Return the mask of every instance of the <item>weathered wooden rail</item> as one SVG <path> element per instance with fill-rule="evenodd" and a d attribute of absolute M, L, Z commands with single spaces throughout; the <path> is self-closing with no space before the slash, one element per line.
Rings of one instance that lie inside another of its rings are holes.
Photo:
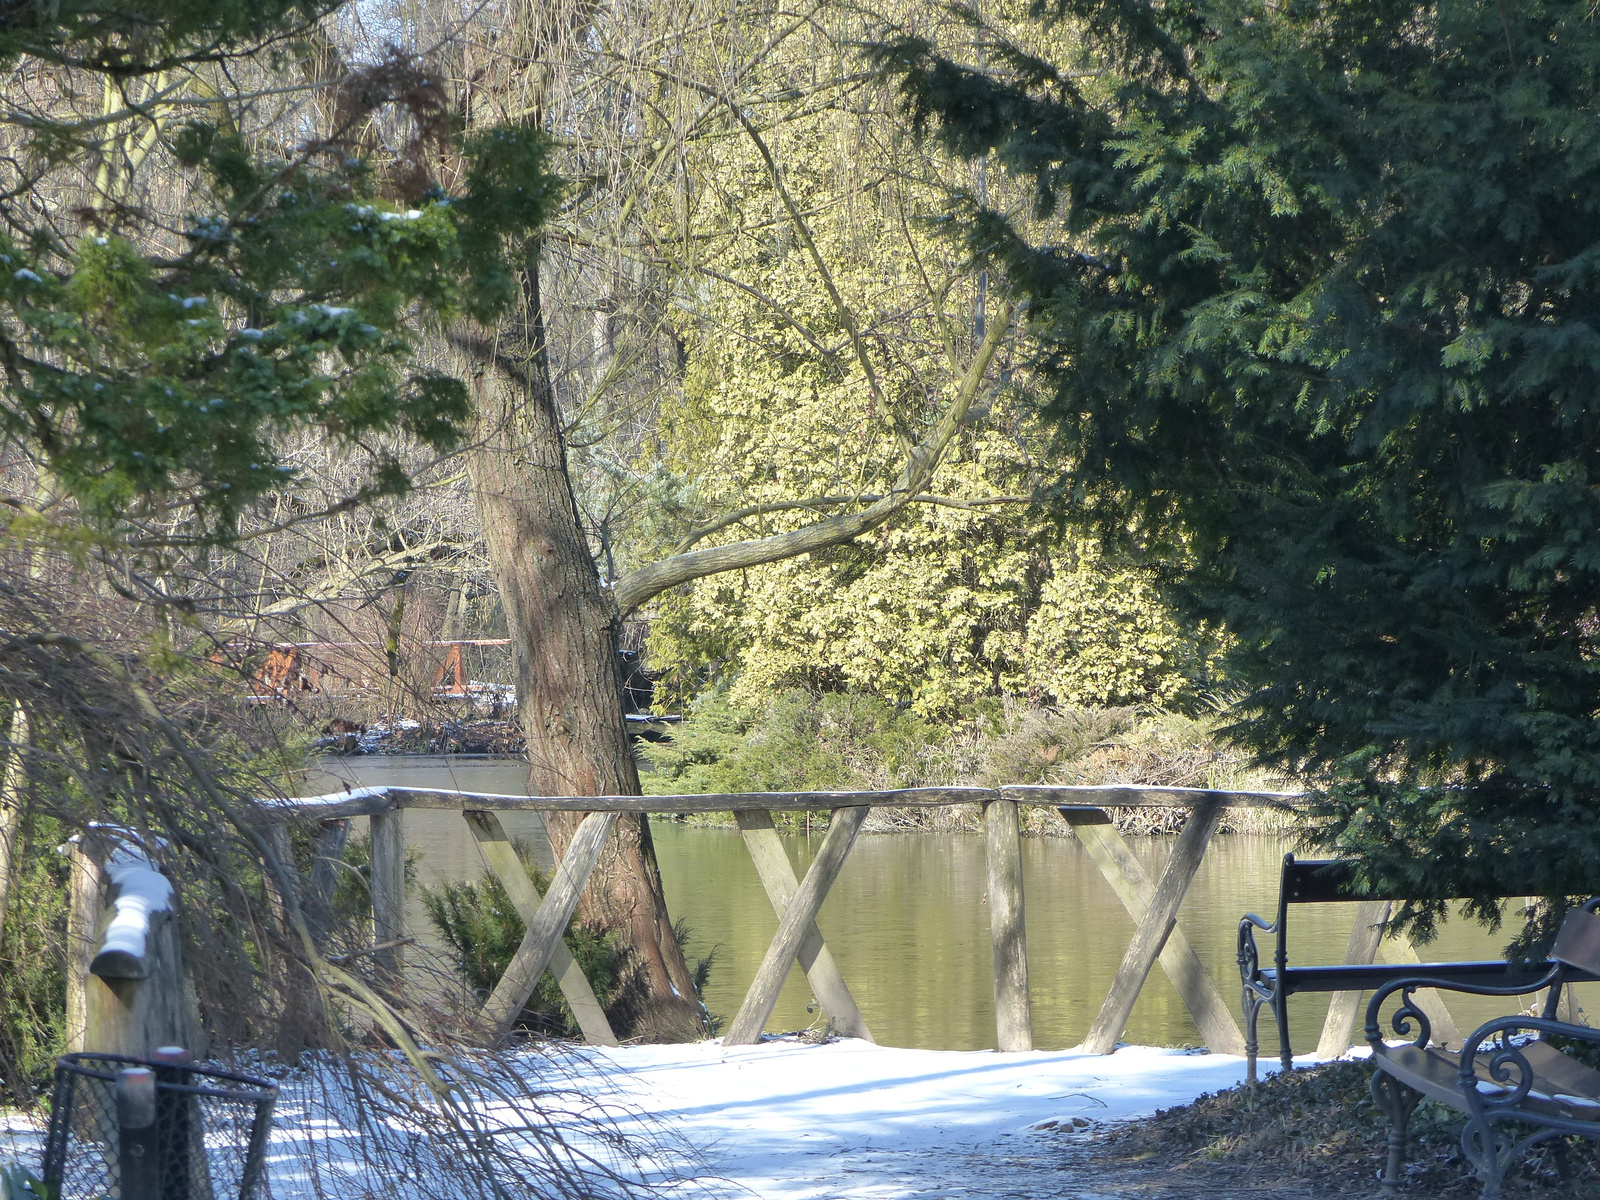
<path fill-rule="evenodd" d="M 1175 921 L 1224 810 L 1233 807 L 1293 807 L 1295 794 L 1137 786 L 1041 786 L 917 788 L 868 792 L 809 792 L 628 796 L 531 797 L 389 786 L 370 787 L 319 797 L 260 802 L 264 811 L 320 821 L 331 838 L 353 817 L 370 818 L 374 941 L 384 949 L 379 966 L 399 973 L 405 937 L 403 812 L 407 809 L 460 810 L 475 835 L 487 867 L 503 881 L 527 927 L 523 941 L 480 1015 L 487 1032 L 506 1032 L 519 1015 L 546 969 L 553 971 L 589 1042 L 617 1044 L 592 991 L 561 938 L 618 815 L 625 813 L 733 812 L 780 925 L 724 1038 L 729 1045 L 758 1041 L 793 964 L 798 961 L 824 1011 L 841 1035 L 873 1038 L 815 920 L 871 808 L 979 804 L 984 816 L 998 1048 L 1006 1052 L 1032 1049 L 1019 805 L 1050 806 L 1060 811 L 1137 925 L 1134 935 L 1084 1046 L 1094 1053 L 1112 1052 L 1150 973 L 1159 961 L 1213 1051 L 1244 1054 L 1244 1037 L 1233 1013 Z M 508 810 L 586 812 L 542 899 L 494 814 Z M 1164 869 L 1153 883 L 1113 825 L 1106 808 L 1175 807 L 1192 810 Z M 770 818 L 771 811 L 825 811 L 834 814 L 822 844 L 803 878 L 797 878 Z"/>

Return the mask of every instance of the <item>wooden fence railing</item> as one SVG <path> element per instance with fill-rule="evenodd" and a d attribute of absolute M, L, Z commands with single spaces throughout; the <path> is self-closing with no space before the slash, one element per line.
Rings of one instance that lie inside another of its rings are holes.
<path fill-rule="evenodd" d="M 562 935 L 619 813 L 732 812 L 780 923 L 724 1039 L 731 1046 L 757 1042 L 793 964 L 799 962 L 817 999 L 839 1033 L 871 1040 L 872 1035 L 815 921 L 871 807 L 930 807 L 978 803 L 984 814 L 997 1040 L 1003 1052 L 1032 1049 L 1019 805 L 1050 806 L 1060 811 L 1137 925 L 1135 932 L 1084 1046 L 1095 1053 L 1112 1052 L 1150 973 L 1158 961 L 1190 1012 L 1206 1044 L 1216 1052 L 1244 1054 L 1244 1035 L 1209 974 L 1176 925 L 1177 915 L 1224 811 L 1232 807 L 1293 807 L 1296 794 L 1138 786 L 1040 786 L 915 788 L 883 791 L 536 797 L 388 786 L 363 788 L 325 796 L 260 802 L 265 812 L 322 821 L 326 838 L 337 836 L 352 816 L 371 820 L 371 878 L 374 936 L 381 968 L 398 974 L 402 965 L 405 853 L 403 813 L 408 808 L 460 810 L 476 838 L 487 867 L 504 883 L 527 929 L 508 969 L 480 1012 L 486 1031 L 505 1033 L 522 1011 L 546 968 L 553 971 L 589 1042 L 617 1044 L 588 983 L 564 947 Z M 586 812 L 543 898 L 538 895 L 495 814 L 506 810 Z M 1177 807 L 1192 810 L 1164 869 L 1153 883 L 1104 810 L 1127 807 Z M 827 835 L 803 878 L 797 878 L 770 818 L 771 811 L 832 811 Z"/>

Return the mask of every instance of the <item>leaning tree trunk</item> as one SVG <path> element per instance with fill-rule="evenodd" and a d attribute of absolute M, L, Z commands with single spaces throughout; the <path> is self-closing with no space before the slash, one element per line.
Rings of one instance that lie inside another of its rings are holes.
<path fill-rule="evenodd" d="M 475 439 L 468 470 L 515 652 L 518 706 L 530 767 L 530 790 L 541 795 L 639 795 L 640 784 L 623 713 L 615 605 L 600 580 L 578 518 L 545 351 L 537 267 L 529 267 L 524 282 L 524 313 L 514 336 L 501 340 L 455 339 L 457 347 L 474 349 L 480 367 L 474 371 Z M 704 1035 L 705 1027 L 689 970 L 669 920 L 646 816 L 623 815 L 579 905 L 579 919 L 612 934 L 644 985 L 626 1022 L 636 1033 L 667 1041 Z M 562 855 L 584 813 L 549 813 L 545 819 L 554 850 Z"/>

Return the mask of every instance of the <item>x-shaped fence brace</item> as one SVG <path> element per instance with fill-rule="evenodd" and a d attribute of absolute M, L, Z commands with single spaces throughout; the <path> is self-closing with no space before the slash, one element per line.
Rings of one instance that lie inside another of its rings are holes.
<path fill-rule="evenodd" d="M 399 788 L 371 788 L 331 797 L 273 805 L 324 818 L 325 832 L 312 873 L 315 887 L 324 852 L 334 854 L 348 815 L 372 817 L 372 878 L 375 943 L 394 946 L 375 956 L 381 968 L 398 974 L 403 941 L 404 848 L 399 819 L 403 807 L 459 808 L 474 834 L 487 868 L 500 879 L 527 929 L 513 959 L 479 1014 L 485 1033 L 504 1034 L 521 1013 L 546 969 L 551 970 L 587 1041 L 614 1046 L 618 1042 L 587 980 L 564 944 L 563 934 L 620 812 L 733 811 L 747 849 L 780 924 L 723 1040 L 730 1046 L 757 1042 L 796 961 L 838 1034 L 872 1040 L 872 1035 L 816 921 L 872 806 L 929 805 L 978 801 L 984 812 L 997 1037 L 1000 1050 L 1032 1049 L 1018 804 L 1055 805 L 1137 926 L 1083 1047 L 1094 1053 L 1113 1051 L 1152 969 L 1159 962 L 1212 1051 L 1243 1055 L 1245 1042 L 1239 1024 L 1177 923 L 1178 914 L 1226 808 L 1243 804 L 1284 804 L 1294 799 L 1280 794 L 1135 787 L 918 788 L 891 792 L 642 797 L 519 797 Z M 589 808 L 556 868 L 547 896 L 541 897 L 494 812 L 500 809 L 577 809 Z M 1177 805 L 1192 810 L 1163 869 L 1154 882 L 1110 820 L 1105 807 Z M 832 809 L 828 832 L 803 877 L 798 879 L 770 815 L 776 809 Z M 1337 1055 L 1350 1045 L 1359 995 L 1336 993 L 1319 1043 L 1319 1054 Z M 1346 961 L 1369 963 L 1378 951 L 1384 913 L 1380 903 L 1358 905 Z M 1425 1001 L 1442 1040 L 1455 1028 L 1436 997 Z M 1385 953 L 1415 960 L 1415 950 L 1404 942 L 1383 945 Z"/>

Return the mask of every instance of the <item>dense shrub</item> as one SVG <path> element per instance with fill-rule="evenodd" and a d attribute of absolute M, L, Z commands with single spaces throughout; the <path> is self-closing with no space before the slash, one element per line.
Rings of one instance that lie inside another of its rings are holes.
<path fill-rule="evenodd" d="M 0 1088 L 9 1101 L 26 1104 L 48 1078 L 56 1056 L 65 1050 L 65 962 L 69 859 L 55 850 L 63 835 L 58 821 L 39 815 L 21 832 L 17 867 L 4 924 L 4 942 L 0 949 Z"/>
<path fill-rule="evenodd" d="M 943 733 L 910 713 L 900 711 L 875 696 L 850 693 L 813 694 L 795 688 L 779 694 L 760 714 L 733 707 L 724 693 L 709 694 L 697 704 L 690 719 L 675 729 L 672 741 L 649 747 L 643 752 L 657 770 L 647 785 L 665 792 L 733 792 L 861 789 L 914 786 L 930 781 L 929 773 L 943 770 L 931 753 Z"/>
<path fill-rule="evenodd" d="M 1283 781 L 1251 769 L 1243 756 L 1222 745 L 1214 736 L 1215 718 L 1127 708 L 1043 708 L 1006 698 L 982 701 L 968 721 L 933 723 L 867 694 L 810 692 L 794 689 L 778 694 L 764 710 L 735 707 L 726 691 L 714 691 L 700 697 L 686 721 L 675 728 L 671 741 L 641 747 L 641 754 L 654 769 L 642 776 L 646 791 L 657 795 L 776 791 L 876 790 L 915 786 L 1121 783 L 1279 790 Z M 1181 825 L 1181 810 L 1145 810 L 1119 818 L 1119 826 L 1138 832 L 1153 832 Z M 893 823 L 957 828 L 969 823 L 970 814 L 906 810 Z M 1257 818 L 1242 812 L 1233 816 L 1246 823 Z"/>
<path fill-rule="evenodd" d="M 525 926 L 498 876 L 486 870 L 478 881 L 445 881 L 439 888 L 422 888 L 423 905 L 429 920 L 453 952 L 458 971 L 481 1003 L 501 979 L 525 933 Z M 574 917 L 566 930 L 565 941 L 620 1038 L 633 1035 L 642 1009 L 639 1003 L 644 985 L 637 966 L 609 933 L 603 935 Z M 553 975 L 546 971 L 518 1021 L 520 1028 L 555 1036 L 580 1038 L 582 1032 Z M 515 848 L 541 894 L 548 889 L 548 879 L 533 864 L 528 847 L 519 841 Z M 715 956 L 714 951 L 691 963 L 696 990 L 703 990 Z M 676 928 L 681 944 L 689 939 L 689 930 L 680 922 Z"/>

